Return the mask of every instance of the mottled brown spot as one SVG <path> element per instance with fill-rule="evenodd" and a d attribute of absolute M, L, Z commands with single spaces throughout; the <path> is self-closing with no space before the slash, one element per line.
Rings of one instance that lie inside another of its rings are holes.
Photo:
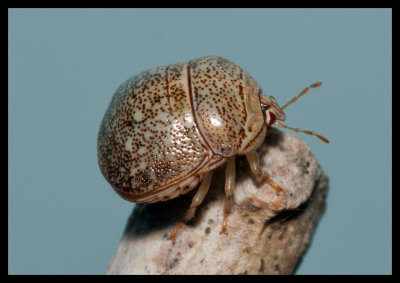
<path fill-rule="evenodd" d="M 260 266 L 258 272 L 262 273 L 264 270 L 264 261 L 261 257 L 260 262 Z"/>
<path fill-rule="evenodd" d="M 287 228 L 285 227 L 287 226 L 283 226 L 281 233 L 278 239 L 281 240 L 283 239 Z"/>
<path fill-rule="evenodd" d="M 175 267 L 179 261 L 179 259 L 178 258 L 174 258 L 173 262 L 169 264 L 168 268 L 171 269 Z"/>
<path fill-rule="evenodd" d="M 261 209 L 255 206 L 251 203 L 247 203 L 246 207 L 249 211 L 254 212 L 259 211 L 257 210 Z"/>

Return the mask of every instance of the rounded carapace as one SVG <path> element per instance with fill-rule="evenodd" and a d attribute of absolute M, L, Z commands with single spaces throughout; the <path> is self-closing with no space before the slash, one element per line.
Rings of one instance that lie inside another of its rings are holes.
<path fill-rule="evenodd" d="M 115 190 L 126 199 L 137 202 L 151 202 L 173 198 L 194 188 L 207 173 L 223 164 L 231 157 L 245 154 L 256 149 L 265 138 L 267 127 L 275 119 L 284 118 L 269 96 L 262 96 L 262 90 L 253 78 L 237 64 L 220 57 L 211 56 L 201 58 L 187 62 L 163 66 L 143 72 L 131 78 L 121 85 L 114 95 L 102 122 L 98 137 L 98 158 L 102 173 Z"/>

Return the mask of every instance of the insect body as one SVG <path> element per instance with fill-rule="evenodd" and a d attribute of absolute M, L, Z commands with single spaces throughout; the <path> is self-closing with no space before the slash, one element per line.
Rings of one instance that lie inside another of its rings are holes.
<path fill-rule="evenodd" d="M 225 188 L 226 196 L 222 232 L 226 232 L 227 218 L 232 206 L 232 198 L 235 181 L 235 156 L 246 155 L 251 169 L 257 175 L 261 175 L 256 150 L 266 137 L 268 126 L 273 124 L 279 127 L 284 127 L 314 135 L 327 142 L 326 139 L 312 132 L 286 126 L 277 122 L 286 120 L 283 109 L 305 94 L 310 87 L 317 87 L 319 83 L 310 86 L 281 109 L 273 97 L 264 94 L 255 80 L 237 64 L 220 57 L 211 56 L 197 59 L 187 62 L 169 65 L 142 72 L 123 83 L 115 93 L 102 121 L 98 137 L 98 159 L 102 173 L 118 194 L 129 201 L 138 202 L 154 202 L 172 199 L 193 189 L 201 182 L 200 186 L 184 219 L 171 235 L 172 240 L 182 225 L 194 216 L 196 208 L 202 201 L 207 193 L 214 169 L 227 163 Z M 282 189 L 264 174 L 264 180 L 278 190 Z"/>

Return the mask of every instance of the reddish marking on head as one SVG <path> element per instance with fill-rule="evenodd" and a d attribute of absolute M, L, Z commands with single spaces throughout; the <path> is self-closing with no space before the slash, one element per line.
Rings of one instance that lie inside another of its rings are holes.
<path fill-rule="evenodd" d="M 269 112 L 269 118 L 268 125 L 272 125 L 276 120 L 276 117 L 274 113 L 270 111 Z"/>

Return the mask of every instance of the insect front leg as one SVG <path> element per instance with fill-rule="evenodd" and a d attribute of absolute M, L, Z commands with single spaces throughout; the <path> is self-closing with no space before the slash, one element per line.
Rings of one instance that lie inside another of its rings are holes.
<path fill-rule="evenodd" d="M 194 216 L 196 211 L 196 208 L 201 204 L 205 197 L 209 189 L 212 177 L 212 172 L 208 172 L 203 179 L 203 180 L 198 190 L 193 198 L 189 209 L 181 221 L 174 229 L 169 238 L 171 240 L 174 242 L 177 234 L 184 224 L 191 220 Z"/>
<path fill-rule="evenodd" d="M 245 155 L 247 159 L 251 170 L 254 175 L 258 178 L 262 178 L 261 179 L 266 182 L 273 187 L 277 194 L 281 194 L 279 193 L 283 190 L 282 189 L 276 182 L 272 180 L 266 172 L 261 172 L 259 158 L 255 150 L 250 152 Z"/>

